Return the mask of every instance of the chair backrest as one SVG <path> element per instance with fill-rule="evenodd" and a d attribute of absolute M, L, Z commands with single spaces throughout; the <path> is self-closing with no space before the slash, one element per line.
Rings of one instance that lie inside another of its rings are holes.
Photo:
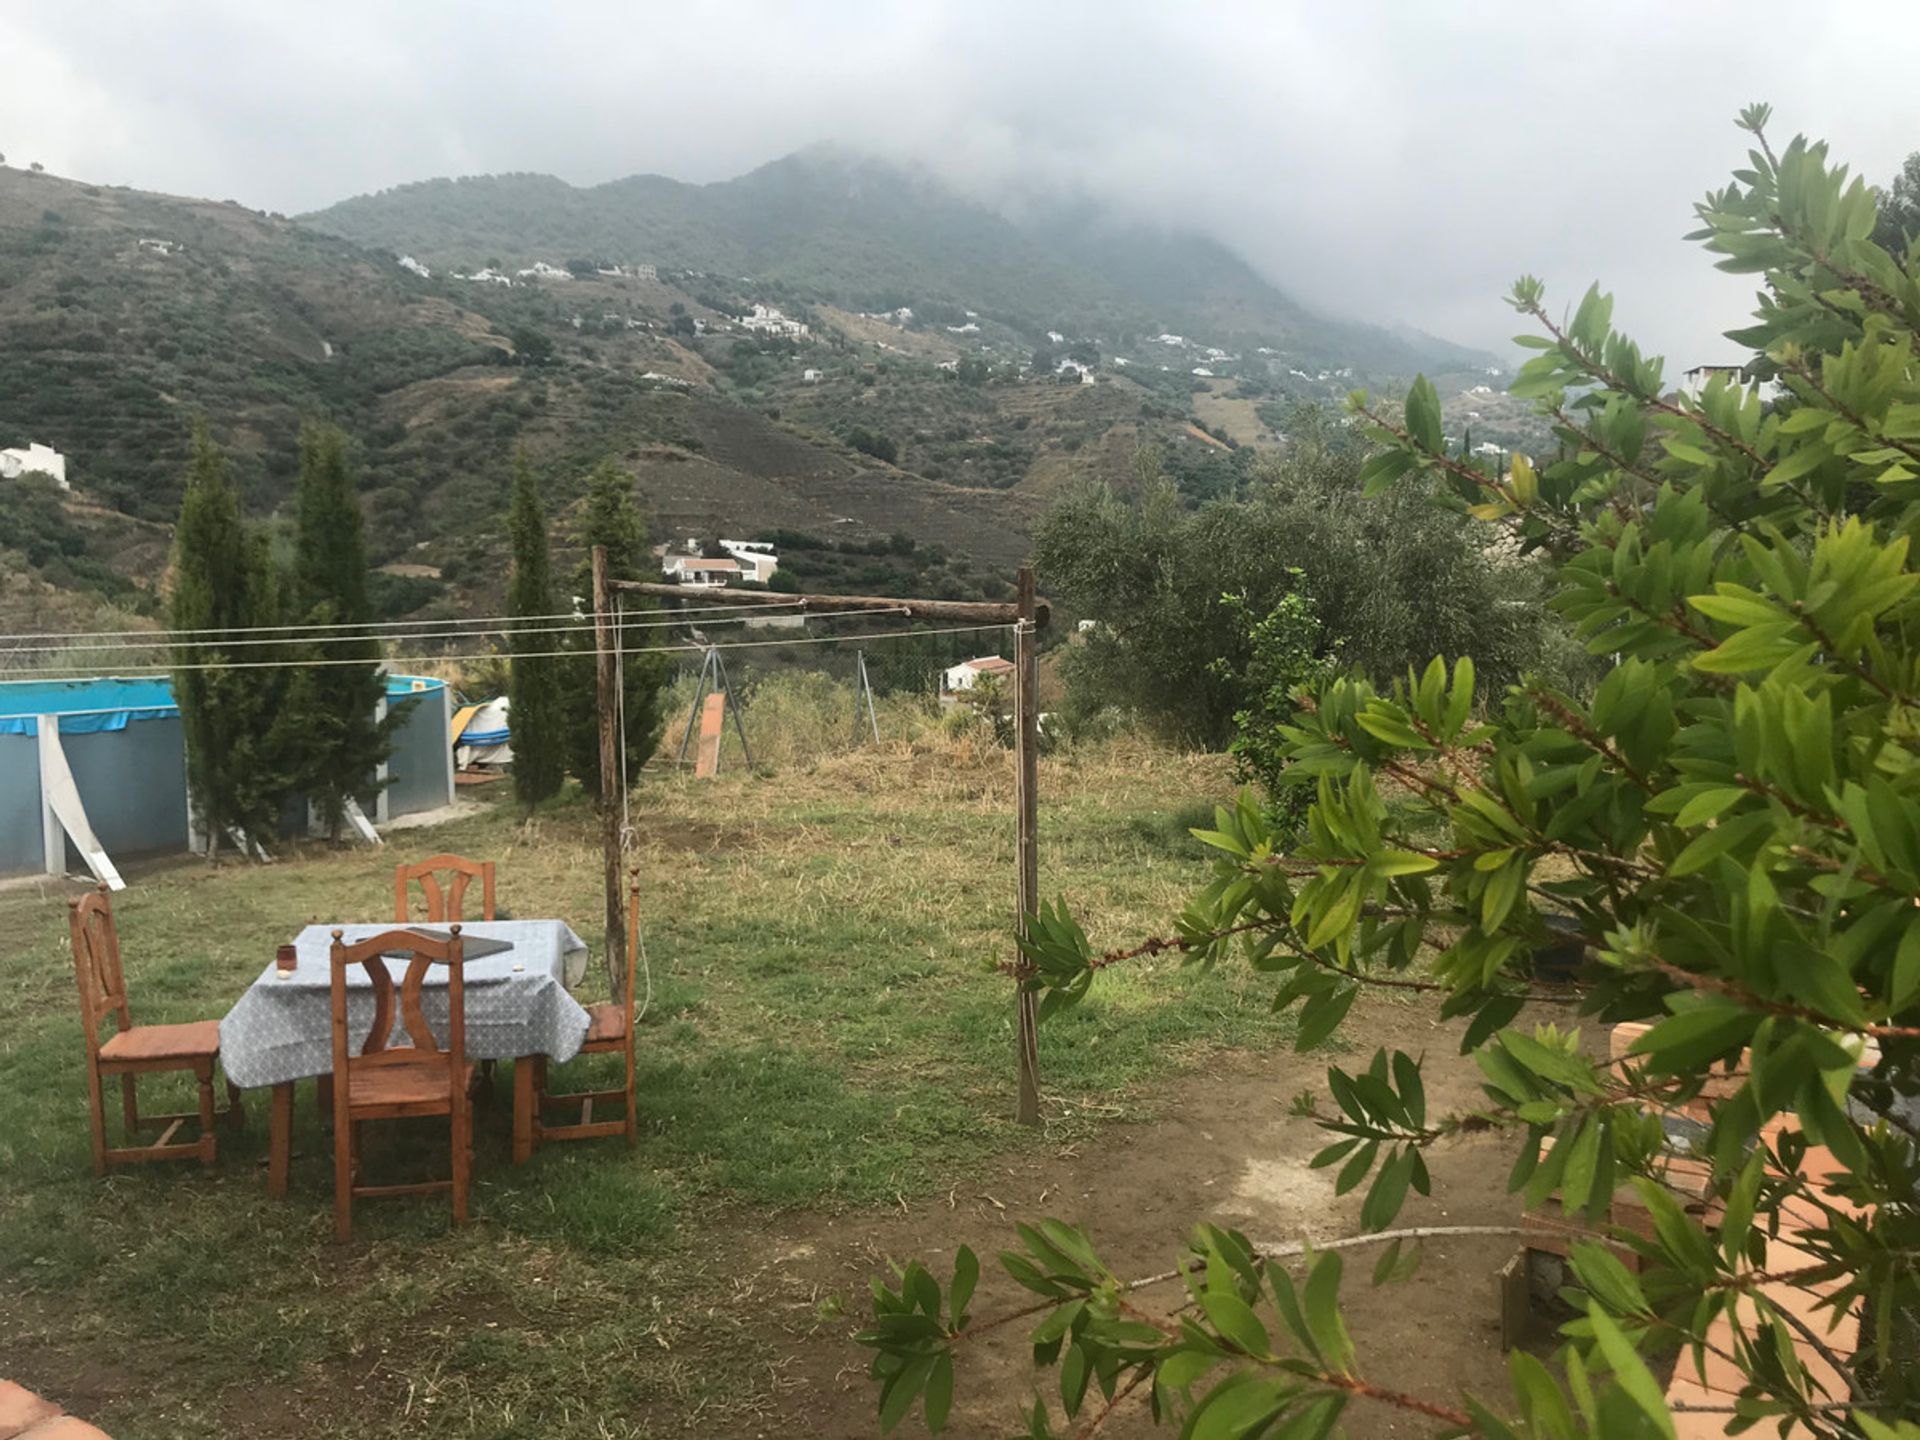
<path fill-rule="evenodd" d="M 463 901 L 470 883 L 477 878 L 482 886 L 482 912 L 477 918 L 483 921 L 495 920 L 495 867 L 493 862 L 474 862 L 453 854 L 439 854 L 409 865 L 403 863 L 395 868 L 395 921 L 404 925 L 411 920 L 411 883 L 417 880 L 425 898 L 427 923 L 440 924 L 465 920 Z M 448 882 L 443 885 L 440 872 L 448 872 Z"/>
<path fill-rule="evenodd" d="M 356 1067 L 401 1062 L 416 1064 L 425 1056 L 444 1056 L 456 1088 L 465 1062 L 464 1024 L 463 945 L 459 923 L 453 923 L 445 940 L 410 930 L 389 930 L 348 945 L 339 929 L 332 931 L 331 974 L 333 1069 L 338 1083 Z M 373 985 L 375 1013 L 365 1041 L 356 1054 L 351 1048 L 348 1031 L 347 976 L 355 965 L 365 968 Z M 422 1005 L 422 990 L 430 965 L 446 965 L 449 1009 L 448 1044 L 442 1050 L 428 1023 Z M 398 990 L 398 1013 L 412 1047 L 390 1047 L 394 1025 L 396 988 L 385 957 L 402 953 L 410 958 Z"/>
<path fill-rule="evenodd" d="M 100 1020 L 111 1011 L 116 1017 L 120 1031 L 131 1027 L 130 1013 L 115 924 L 107 885 L 101 884 L 93 893 L 69 901 L 70 933 L 83 1018 L 89 1052 L 97 1051 L 103 1039 L 98 1032 Z"/>

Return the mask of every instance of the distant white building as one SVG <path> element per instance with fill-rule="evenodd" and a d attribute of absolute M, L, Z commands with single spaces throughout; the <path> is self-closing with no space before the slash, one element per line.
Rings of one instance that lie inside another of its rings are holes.
<path fill-rule="evenodd" d="M 691 388 L 691 382 L 681 377 L 650 370 L 641 374 L 638 378 L 643 382 L 680 388 Z"/>
<path fill-rule="evenodd" d="M 718 542 L 741 568 L 741 578 L 763 584 L 768 583 L 779 566 L 775 545 L 769 542 L 722 539 Z"/>
<path fill-rule="evenodd" d="M 1154 337 L 1155 342 L 1175 347 L 1184 347 L 1187 343 L 1183 336 L 1166 332 Z"/>
<path fill-rule="evenodd" d="M 1191 372 L 1195 377 L 1213 378 L 1214 372 L 1210 369 L 1206 367 L 1194 367 Z"/>
<path fill-rule="evenodd" d="M 750 314 L 742 318 L 740 323 L 742 328 L 753 332 L 799 338 L 809 336 L 809 325 L 787 318 L 778 308 L 755 303 Z"/>
<path fill-rule="evenodd" d="M 804 384 L 817 384 L 822 377 L 822 371 L 816 368 L 808 368 L 803 371 L 802 378 Z"/>
<path fill-rule="evenodd" d="M 0 478 L 15 479 L 27 474 L 40 473 L 49 476 L 63 490 L 71 489 L 66 474 L 66 461 L 64 455 L 50 447 L 31 441 L 26 447 L 0 450 Z"/>
<path fill-rule="evenodd" d="M 996 655 L 972 659 L 948 668 L 943 674 L 943 689 L 955 693 L 971 690 L 984 678 L 1008 681 L 1015 669 L 1012 662 Z"/>
<path fill-rule="evenodd" d="M 1050 330 L 1046 332 L 1046 337 L 1051 344 L 1058 345 L 1065 343 L 1066 337 L 1060 332 Z"/>
<path fill-rule="evenodd" d="M 657 267 L 653 264 L 644 263 L 633 265 L 633 277 L 639 279 L 647 281 L 658 281 Z"/>
<path fill-rule="evenodd" d="M 938 368 L 943 371 L 952 372 L 957 372 L 960 362 L 956 359 L 950 359 L 938 362 Z"/>
<path fill-rule="evenodd" d="M 662 563 L 663 573 L 667 579 L 687 586 L 722 587 L 741 578 L 741 565 L 732 558 L 718 559 L 695 555 L 674 555 L 666 557 Z"/>
<path fill-rule="evenodd" d="M 532 266 L 516 271 L 516 278 L 530 280 L 571 281 L 573 277 L 570 272 L 563 268 L 550 265 L 543 261 L 536 261 Z"/>
<path fill-rule="evenodd" d="M 969 321 L 961 325 L 944 327 L 951 333 L 960 334 L 978 333 L 980 329 L 979 324 Z"/>
<path fill-rule="evenodd" d="M 1473 454 L 1496 457 L 1504 453 L 1503 448 L 1494 442 L 1484 441 L 1474 446 Z"/>
<path fill-rule="evenodd" d="M 401 268 L 423 279 L 431 278 L 431 271 L 427 266 L 410 255 L 401 255 L 397 263 Z"/>
<path fill-rule="evenodd" d="M 511 276 L 484 266 L 481 270 L 470 273 L 456 273 L 454 278 L 477 283 L 488 283 L 511 286 L 513 281 Z"/>
<path fill-rule="evenodd" d="M 163 256 L 169 256 L 186 248 L 179 242 L 153 237 L 141 237 L 137 242 L 140 249 Z"/>
<path fill-rule="evenodd" d="M 1077 375 L 1080 385 L 1090 385 L 1096 383 L 1093 367 L 1069 358 L 1059 360 L 1055 368 L 1056 377 L 1071 374 Z"/>

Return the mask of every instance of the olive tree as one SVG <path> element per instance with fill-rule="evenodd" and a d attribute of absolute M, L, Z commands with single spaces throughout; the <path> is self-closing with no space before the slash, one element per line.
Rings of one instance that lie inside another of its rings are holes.
<path fill-rule="evenodd" d="M 971 1314 L 978 1260 L 963 1250 L 949 1279 L 914 1261 L 875 1286 L 869 1345 L 884 1426 L 921 1404 L 933 1430 L 945 1422 L 962 1342 L 993 1324 L 1024 1316 L 1055 1395 L 1032 1406 L 1030 1434 L 1090 1433 L 1123 1401 L 1196 1437 L 1325 1435 L 1349 1406 L 1391 1406 L 1441 1430 L 1500 1437 L 1673 1436 L 1658 1363 L 1693 1369 L 1713 1345 L 1745 1375 L 1716 1424 L 1796 1424 L 1798 1434 L 1920 1437 L 1911 1323 L 1920 1297 L 1920 1137 L 1911 1103 L 1920 1088 L 1920 583 L 1909 544 L 1920 521 L 1920 264 L 1876 245 L 1874 193 L 1804 138 L 1775 150 L 1758 106 L 1740 117 L 1755 147 L 1733 184 L 1699 204 L 1700 238 L 1722 268 L 1761 277 L 1757 323 L 1736 333 L 1770 381 L 1711 380 L 1696 396 L 1674 392 L 1656 360 L 1610 326 L 1610 299 L 1595 289 L 1558 321 L 1539 282 L 1523 278 L 1510 301 L 1538 329 L 1513 389 L 1548 416 L 1564 448 L 1538 467 L 1519 456 L 1498 470 L 1447 453 L 1434 389 L 1422 380 L 1393 412 L 1357 394 L 1351 406 L 1380 447 L 1365 468 L 1369 487 L 1424 485 L 1558 565 L 1552 604 L 1611 670 L 1585 700 L 1535 680 L 1486 694 L 1469 662 L 1438 659 L 1389 688 L 1345 677 L 1304 696 L 1287 734 L 1289 758 L 1316 786 L 1304 836 L 1289 849 L 1260 807 L 1244 802 L 1199 835 L 1219 857 L 1171 938 L 1099 954 L 1064 900 L 1043 909 L 1010 969 L 1055 1012 L 1134 954 L 1179 950 L 1196 964 L 1243 963 L 1271 977 L 1306 1050 L 1335 1035 L 1357 997 L 1376 984 L 1419 993 L 1465 1024 L 1465 1045 L 1484 1076 L 1484 1103 L 1454 1114 L 1428 1106 L 1419 1058 L 1395 1051 L 1326 1072 L 1325 1152 L 1342 1192 L 1364 1187 L 1363 1232 L 1391 1227 L 1407 1193 L 1429 1189 L 1428 1151 L 1467 1135 L 1508 1137 L 1513 1188 L 1534 1204 L 1553 1194 L 1603 1234 L 1617 1189 L 1637 1190 L 1653 1233 L 1613 1232 L 1638 1266 L 1589 1241 L 1570 1257 L 1577 1312 L 1550 1363 L 1516 1351 L 1509 1395 L 1407 1395 L 1380 1388 L 1340 1316 L 1341 1251 L 1285 1260 L 1206 1224 L 1162 1277 L 1118 1276 L 1087 1233 L 1054 1219 L 1024 1228 L 1001 1264 L 1033 1300 L 1007 1317 Z M 1663 1184 L 1664 1108 L 1705 1103 L 1713 1221 L 1687 1212 Z M 1597 1062 L 1575 1027 L 1651 1021 L 1624 1063 Z M 1550 984 L 1529 957 L 1571 928 L 1587 949 L 1577 980 Z M 1148 1283 L 1185 1286 L 1186 1305 L 1152 1309 L 1134 1297 Z M 1842 1311 L 1866 1317 L 1857 1354 L 1827 1330 Z M 1397 1247 L 1375 1269 L 1385 1279 L 1407 1268 Z M 1769 1249 L 1790 1215 L 1796 1251 Z"/>

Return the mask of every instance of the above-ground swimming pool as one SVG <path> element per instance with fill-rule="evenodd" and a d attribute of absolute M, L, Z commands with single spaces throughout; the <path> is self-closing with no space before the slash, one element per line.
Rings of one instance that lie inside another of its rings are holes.
<path fill-rule="evenodd" d="M 94 836 L 110 857 L 189 848 L 190 833 L 182 720 L 168 678 L 101 677 L 78 680 L 24 680 L 0 682 L 0 874 L 86 869 L 85 859 L 68 839 L 56 865 L 42 784 L 41 718 L 56 718 L 58 743 Z M 392 674 L 386 678 L 387 703 L 413 702 L 394 734 L 394 750 L 374 812 L 381 819 L 436 809 L 452 802 L 451 696 L 444 681 Z"/>

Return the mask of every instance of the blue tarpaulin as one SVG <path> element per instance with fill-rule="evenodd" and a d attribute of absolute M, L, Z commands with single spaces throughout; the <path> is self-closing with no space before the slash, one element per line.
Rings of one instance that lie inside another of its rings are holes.
<path fill-rule="evenodd" d="M 39 715 L 58 714 L 61 734 L 83 734 L 124 730 L 130 722 L 171 717 L 179 714 L 168 677 L 123 678 L 103 677 L 77 680 L 28 680 L 0 682 L 0 734 L 36 736 Z M 395 699 L 441 688 L 442 681 L 402 676 L 388 676 L 387 693 Z"/>
<path fill-rule="evenodd" d="M 80 680 L 31 680 L 0 683 L 0 734 L 37 735 L 37 716 L 59 714 L 61 734 L 82 734 L 124 730 L 129 722 L 178 715 L 168 678 L 100 678 Z"/>

